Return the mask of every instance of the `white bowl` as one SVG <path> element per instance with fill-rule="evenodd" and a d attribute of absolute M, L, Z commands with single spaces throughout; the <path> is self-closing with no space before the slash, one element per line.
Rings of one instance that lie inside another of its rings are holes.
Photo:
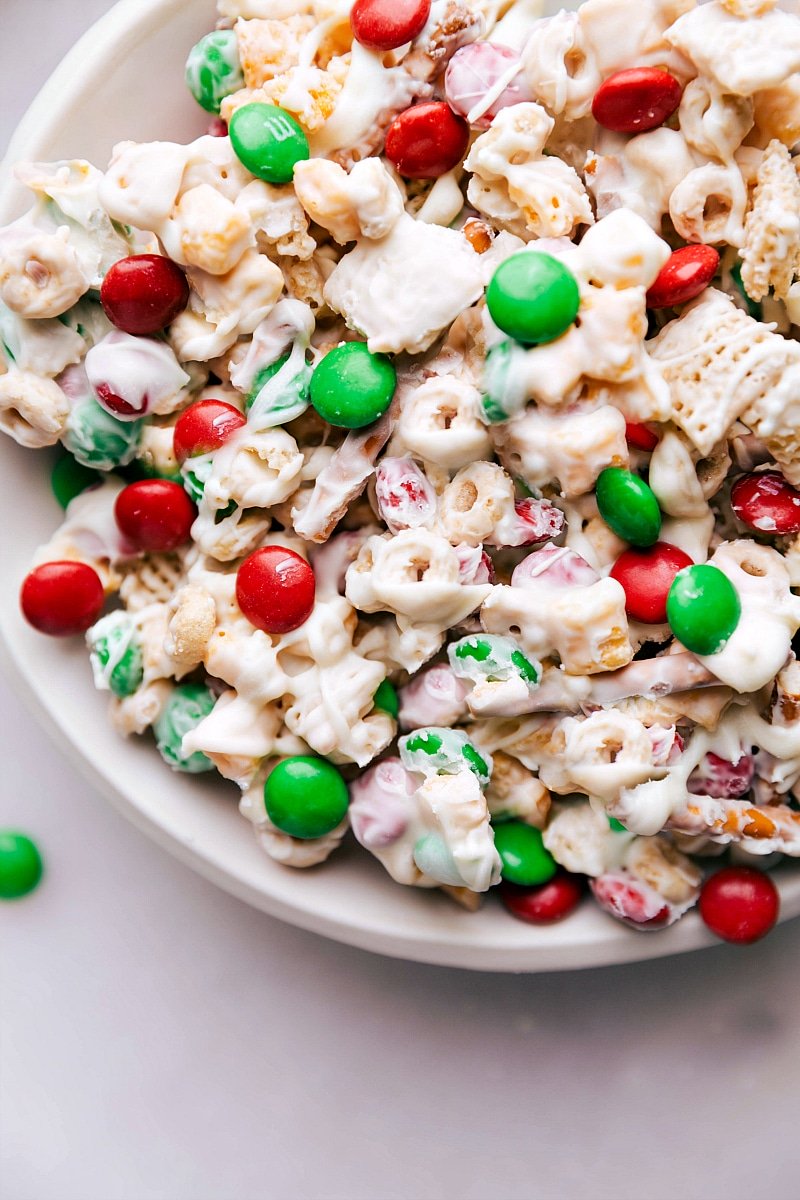
<path fill-rule="evenodd" d="M 0 436 L 0 464 L 7 497 L 16 498 L 0 532 L 3 571 L 0 583 L 0 633 L 7 672 L 62 750 L 81 768 L 89 780 L 140 828 L 190 866 L 235 895 L 270 914 L 332 938 L 390 955 L 481 970 L 536 971 L 576 968 L 655 957 L 703 947 L 714 942 L 694 913 L 665 933 L 637 934 L 608 918 L 589 902 L 561 926 L 533 927 L 510 918 L 494 900 L 476 914 L 466 914 L 439 895 L 395 885 L 368 854 L 348 845 L 320 870 L 294 871 L 275 864 L 257 848 L 248 823 L 238 815 L 236 788 L 170 773 L 147 740 L 122 741 L 107 722 L 106 700 L 93 689 L 84 647 L 41 638 L 25 625 L 18 611 L 18 588 L 36 546 L 49 537 L 60 518 L 47 481 L 53 455 L 23 450 Z M 214 0 L 123 0 L 80 41 L 39 94 L 15 135 L 0 177 L 0 224 L 19 212 L 26 200 L 9 176 L 11 161 L 86 157 L 104 168 L 113 144 L 119 140 L 190 139 L 203 131 L 206 121 L 183 88 L 183 65 L 188 48 L 214 25 Z M 784 918 L 800 912 L 800 872 L 779 872 Z"/>

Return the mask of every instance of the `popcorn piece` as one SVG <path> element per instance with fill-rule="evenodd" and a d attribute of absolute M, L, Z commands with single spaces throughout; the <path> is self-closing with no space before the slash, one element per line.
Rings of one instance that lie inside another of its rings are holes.
<path fill-rule="evenodd" d="M 632 835 L 611 830 L 606 814 L 594 810 L 589 804 L 584 802 L 555 806 L 550 820 L 543 834 L 544 845 L 560 865 L 570 872 L 588 875 L 595 878 L 620 865 L 632 840 Z"/>
<path fill-rule="evenodd" d="M 172 692 L 172 685 L 166 680 L 160 679 L 145 684 L 130 696 L 120 698 L 114 697 L 110 704 L 110 715 L 113 726 L 121 736 L 127 737 L 132 734 L 141 735 L 159 719 Z"/>
<path fill-rule="evenodd" d="M 481 296 L 483 289 L 481 259 L 458 232 L 412 220 L 408 215 L 402 215 L 388 235 L 378 242 L 363 240 L 341 259 L 325 285 L 324 296 L 331 308 L 343 315 L 349 326 L 365 335 L 371 352 L 418 353 L 428 348 L 443 329 Z M 431 279 L 436 279 L 436 287 L 426 286 Z"/>
<path fill-rule="evenodd" d="M 543 487 L 557 480 L 565 497 L 579 496 L 592 490 L 601 471 L 610 466 L 628 466 L 628 449 L 625 437 L 625 417 L 613 407 L 590 408 L 579 404 L 556 414 L 531 406 L 523 413 L 505 424 L 493 427 L 498 453 L 506 468 L 513 474 L 521 476 L 530 487 Z"/>
<path fill-rule="evenodd" d="M 751 19 L 734 16 L 715 0 L 686 12 L 665 32 L 666 41 L 687 56 L 702 75 L 710 77 L 725 92 L 747 97 L 765 88 L 774 87 L 800 68 L 800 20 L 792 14 L 778 10 L 763 12 Z"/>
<path fill-rule="evenodd" d="M 69 242 L 69 230 L 64 226 L 52 235 L 31 230 L 27 235 L 11 226 L 0 233 L 0 298 L 9 308 L 23 317 L 36 319 L 57 317 L 76 303 L 87 290 L 91 282 L 82 269 L 76 252 Z"/>
<path fill-rule="evenodd" d="M 241 64 L 247 88 L 256 89 L 297 64 L 302 42 L 314 27 L 314 19 L 311 15 L 296 11 L 280 19 L 240 19 L 235 26 Z"/>
<path fill-rule="evenodd" d="M 575 552 L 550 546 L 530 554 L 514 572 L 512 586 L 498 585 L 491 590 L 481 609 L 482 624 L 490 632 L 516 636 L 526 654 L 540 661 L 558 653 L 567 674 L 591 674 L 624 666 L 633 658 L 633 648 L 629 642 L 624 592 L 615 579 L 597 579 L 590 567 Z"/>
<path fill-rule="evenodd" d="M 161 236 L 167 251 L 175 261 L 194 266 L 213 275 L 227 275 L 237 264 L 247 248 L 254 245 L 255 239 L 251 224 L 245 213 L 207 183 L 184 192 L 176 207 L 173 215 L 162 227 Z"/>
<path fill-rule="evenodd" d="M 786 147 L 779 140 L 772 140 L 768 146 L 758 171 L 756 187 L 751 208 L 746 217 L 744 240 L 741 251 L 742 265 L 741 279 L 748 295 L 755 301 L 763 299 L 771 287 L 779 298 L 785 299 L 800 261 L 800 183 L 794 163 Z"/>
<path fill-rule="evenodd" d="M 735 306 L 727 296 L 710 287 L 648 343 L 648 351 L 661 367 L 672 396 L 673 410 L 672 419 L 683 428 L 701 454 L 708 454 L 736 419 L 748 410 L 755 412 L 763 405 L 775 409 L 774 392 L 779 392 L 788 368 L 800 360 L 800 346 L 773 334 L 768 326 L 754 320 Z"/>
<path fill-rule="evenodd" d="M 296 164 L 294 177 L 295 192 L 301 204 L 312 220 L 329 231 L 336 241 L 342 244 L 364 238 L 376 240 L 386 237 L 403 213 L 403 201 L 400 191 L 380 159 L 370 158 L 354 164 L 349 174 L 330 160 L 316 158 Z"/>
<path fill-rule="evenodd" d="M 18 370 L 12 367 L 6 374 L 0 376 L 0 430 L 13 438 L 20 445 L 32 448 L 54 445 L 65 432 L 69 411 L 69 403 L 66 395 L 56 382 L 27 370 Z"/>
<path fill-rule="evenodd" d="M 500 226 L 523 237 L 527 232 L 539 237 L 570 236 L 580 224 L 593 224 L 594 218 L 586 191 L 576 172 L 559 158 L 543 156 L 544 147 L 555 122 L 539 104 L 524 103 L 500 110 L 488 131 L 475 140 L 464 166 L 473 173 L 468 190 L 468 197 L 474 206 L 491 218 L 500 217 Z M 492 197 L 499 185 L 506 190 L 507 198 L 500 197 L 500 206 Z M 520 209 L 524 224 L 512 215 Z M 503 219 L 503 213 L 509 212 L 509 201 L 512 220 Z"/>
<path fill-rule="evenodd" d="M 538 778 L 519 761 L 501 750 L 493 755 L 492 777 L 486 791 L 486 798 L 490 813 L 495 817 L 514 818 L 539 829 L 544 829 L 551 806 L 551 795 Z"/>

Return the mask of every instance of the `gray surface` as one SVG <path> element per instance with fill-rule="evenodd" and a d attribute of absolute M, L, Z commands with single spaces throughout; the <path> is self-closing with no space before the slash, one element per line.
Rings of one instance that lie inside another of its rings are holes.
<path fill-rule="evenodd" d="M 110 810 L 51 747 L 0 680 L 0 759 L 5 777 L 0 823 L 22 826 L 38 838 L 50 862 L 46 885 L 29 900 L 0 910 L 0 1139 L 2 1200 L 533 1200 L 788 1200 L 797 1195 L 798 997 L 800 990 L 800 922 L 747 951 L 727 948 L 639 966 L 542 977 L 480 976 L 395 962 L 322 941 L 253 912 L 180 867 Z M 83 27 L 108 7 L 104 0 L 0 0 L 6 66 L 0 77 L 0 146 L 38 84 Z"/>

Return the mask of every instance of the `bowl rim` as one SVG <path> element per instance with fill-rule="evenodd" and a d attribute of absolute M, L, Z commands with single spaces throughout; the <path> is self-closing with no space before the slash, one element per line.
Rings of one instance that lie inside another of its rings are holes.
<path fill-rule="evenodd" d="M 377 921 L 355 904 L 348 920 L 329 917 L 317 904 L 285 899 L 270 889 L 267 875 L 261 888 L 238 875 L 222 856 L 199 850 L 142 810 L 131 787 L 126 790 L 70 736 L 67 723 L 58 721 L 25 668 L 25 659 L 15 642 L 11 626 L 3 619 L 0 623 L 0 663 L 41 726 L 78 771 L 132 823 L 178 859 L 237 898 L 293 925 L 374 952 L 428 963 L 485 971 L 541 972 L 609 965 L 661 957 L 719 944 L 694 913 L 669 930 L 650 938 L 609 920 L 585 938 L 538 943 L 529 947 L 492 945 L 469 936 L 474 918 L 466 915 L 455 933 L 451 922 L 431 920 L 429 928 L 406 933 Z M 74 107 L 91 100 L 93 71 L 106 67 L 130 47 L 155 34 L 166 18 L 189 7 L 194 0 L 121 0 L 83 34 L 39 91 L 16 128 L 0 166 L 0 220 L 8 220 L 20 196 L 12 175 L 12 164 L 46 142 L 54 108 Z M 792 888 L 781 881 L 783 920 L 800 913 L 800 878 Z M 541 929 L 526 926 L 533 938 Z"/>

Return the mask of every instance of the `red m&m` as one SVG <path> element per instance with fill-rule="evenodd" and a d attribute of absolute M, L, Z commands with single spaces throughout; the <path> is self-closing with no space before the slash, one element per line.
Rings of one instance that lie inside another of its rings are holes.
<path fill-rule="evenodd" d="M 461 162 L 466 152 L 469 139 L 469 127 L 464 119 L 454 114 L 447 103 L 433 101 L 412 106 L 401 113 L 392 121 L 386 134 L 385 155 L 401 175 L 413 179 L 435 179 L 446 173 Z"/>
<path fill-rule="evenodd" d="M 426 25 L 431 9 L 431 0 L 355 0 L 350 13 L 350 21 L 355 39 L 362 45 L 373 50 L 388 51 L 404 45 L 418 36 Z"/>
<path fill-rule="evenodd" d="M 646 303 L 649 308 L 672 307 L 686 303 L 697 296 L 709 285 L 719 265 L 719 253 L 711 246 L 700 244 L 683 246 L 672 253 L 647 292 Z"/>
<path fill-rule="evenodd" d="M 677 547 L 664 542 L 657 542 L 646 548 L 628 549 L 619 556 L 609 575 L 622 585 L 625 592 L 625 605 L 627 614 L 634 619 L 650 624 L 664 623 L 667 619 L 667 597 L 677 572 L 693 564 L 691 558 Z"/>
<path fill-rule="evenodd" d="M 176 549 L 189 539 L 192 525 L 196 515 L 196 509 L 183 488 L 178 483 L 163 479 L 149 479 L 130 484 L 121 491 L 115 503 L 115 519 L 120 530 L 135 548 L 143 552 L 166 553 Z"/>
<path fill-rule="evenodd" d="M 236 590 L 237 601 L 244 615 L 257 628 L 271 634 L 283 634 L 296 629 L 308 619 L 314 607 L 315 595 L 315 577 L 312 568 L 300 555 L 285 547 L 274 545 L 261 548 L 244 560 L 237 573 Z"/>
<path fill-rule="evenodd" d="M 233 405 L 221 400 L 211 398 L 195 402 L 182 412 L 176 424 L 173 437 L 173 448 L 178 462 L 182 463 L 188 458 L 212 452 L 220 448 L 235 432 L 246 424 L 246 419 Z"/>
<path fill-rule="evenodd" d="M 45 563 L 32 570 L 24 580 L 20 594 L 20 605 L 26 620 L 39 632 L 53 636 L 70 636 L 83 633 L 99 618 L 104 602 L 103 585 L 96 571 L 87 563 L 65 560 Z"/>
<path fill-rule="evenodd" d="M 618 71 L 606 79 L 595 94 L 592 104 L 592 115 L 599 125 L 616 132 L 635 134 L 654 129 L 663 124 L 678 108 L 682 95 L 681 86 L 675 78 L 664 70 L 648 67 L 637 67 Z"/>
<path fill-rule="evenodd" d="M 550 924 L 561 920 L 571 914 L 578 906 L 583 896 L 584 886 L 582 878 L 564 871 L 560 871 L 550 880 L 536 887 L 523 887 L 504 880 L 500 886 L 500 897 L 507 910 L 518 919 L 535 924 Z"/>
<path fill-rule="evenodd" d="M 106 275 L 101 288 L 101 303 L 110 321 L 118 328 L 129 334 L 140 336 L 157 333 L 170 324 L 185 309 L 189 299 L 189 287 L 183 271 L 170 259 L 154 253 L 127 257 L 114 264 Z"/>
<path fill-rule="evenodd" d="M 779 535 L 800 532 L 800 493 L 777 471 L 765 471 L 745 475 L 736 482 L 731 491 L 731 506 L 736 517 L 751 529 L 759 533 Z"/>

